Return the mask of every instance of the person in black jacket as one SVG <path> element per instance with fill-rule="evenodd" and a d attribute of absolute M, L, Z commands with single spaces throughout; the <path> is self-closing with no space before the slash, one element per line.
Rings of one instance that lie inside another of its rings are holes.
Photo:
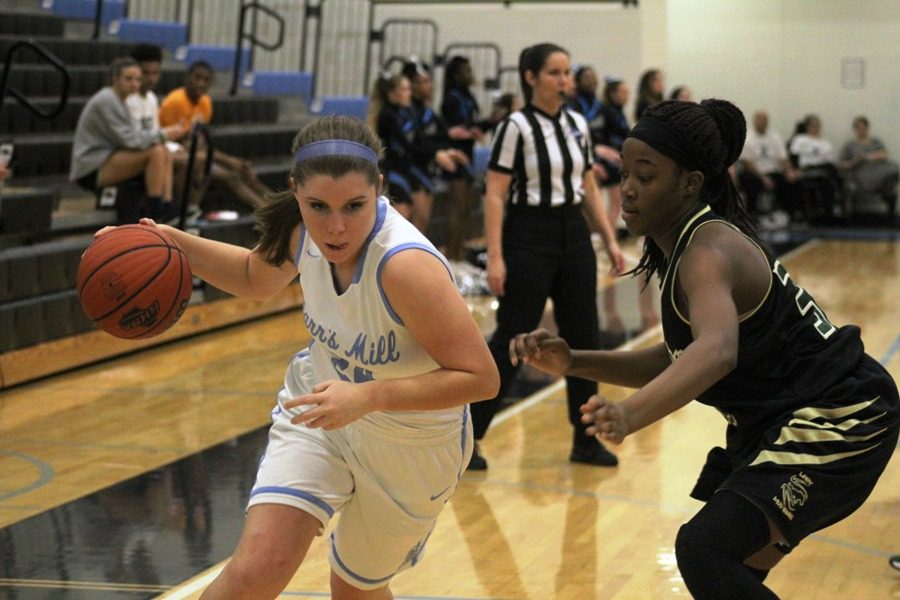
<path fill-rule="evenodd" d="M 413 116 L 415 132 L 412 141 L 414 148 L 412 155 L 414 166 L 418 173 L 426 174 L 432 181 L 437 170 L 453 179 L 458 172 L 466 170 L 469 164 L 469 157 L 461 150 L 452 146 L 446 125 L 432 107 L 433 93 L 433 82 L 429 66 L 413 58 L 404 64 L 402 73 L 411 83 L 412 98 L 410 107 Z M 433 202 L 433 189 L 424 188 L 420 191 L 424 197 L 418 204 L 427 207 L 427 212 L 419 214 L 414 220 L 423 233 L 427 228 Z"/>
<path fill-rule="evenodd" d="M 397 210 L 413 223 L 424 233 L 430 220 L 433 183 L 427 172 L 418 166 L 435 158 L 448 168 L 455 168 L 455 164 L 445 151 L 433 153 L 428 147 L 421 147 L 415 143 L 418 134 L 416 114 L 412 106 L 412 94 L 410 80 L 402 74 L 382 74 L 374 84 L 370 105 L 369 123 L 383 142 L 384 150 L 381 165 L 389 198 Z"/>
<path fill-rule="evenodd" d="M 470 88 L 475 82 L 470 60 L 463 56 L 454 56 L 448 62 L 445 68 L 441 115 L 447 127 L 452 147 L 464 153 L 471 165 L 474 157 L 474 145 L 485 137 L 479 105 Z M 469 169 L 458 169 L 453 173 L 445 174 L 448 185 L 448 193 L 451 203 L 451 218 L 450 235 L 447 247 L 447 257 L 453 260 L 462 259 L 469 225 L 469 213 L 473 200 L 473 175 Z"/>

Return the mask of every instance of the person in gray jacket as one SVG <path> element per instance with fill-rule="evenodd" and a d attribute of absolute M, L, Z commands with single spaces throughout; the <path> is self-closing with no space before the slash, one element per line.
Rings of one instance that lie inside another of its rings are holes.
<path fill-rule="evenodd" d="M 184 134 L 183 126 L 177 125 L 153 131 L 142 130 L 134 125 L 125 101 L 129 95 L 138 91 L 141 79 L 141 71 L 138 63 L 129 57 L 116 58 L 110 67 L 111 85 L 103 88 L 90 98 L 79 118 L 74 137 L 69 179 L 88 190 L 93 191 L 127 181 L 143 174 L 147 198 L 143 201 L 117 202 L 118 223 L 136 223 L 140 217 L 146 216 L 162 221 L 172 220 L 178 212 L 172 202 L 172 160 L 164 145 L 166 141 L 179 138 Z"/>

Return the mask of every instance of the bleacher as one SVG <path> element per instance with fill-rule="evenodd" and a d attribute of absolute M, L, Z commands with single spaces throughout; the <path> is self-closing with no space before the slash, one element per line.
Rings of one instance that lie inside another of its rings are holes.
<path fill-rule="evenodd" d="M 98 331 L 81 309 L 74 283 L 80 257 L 97 229 L 116 220 L 114 211 L 96 209 L 96 197 L 67 181 L 74 128 L 88 98 L 107 83 L 108 64 L 117 56 L 127 55 L 134 43 L 104 37 L 99 40 L 90 40 L 88 20 L 49 13 L 36 0 L 0 10 L 0 61 L 16 43 L 26 40 L 40 45 L 65 65 L 69 76 L 68 96 L 60 113 L 50 120 L 40 117 L 7 92 L 0 113 L 0 143 L 13 143 L 12 177 L 0 190 L 0 388 L 154 344 L 297 306 L 300 302 L 300 290 L 292 289 L 270 302 L 247 302 L 228 297 L 225 293 L 197 282 L 190 317 L 150 343 L 124 343 Z M 227 93 L 228 72 L 217 72 L 217 84 L 213 87 L 214 117 L 210 130 L 215 147 L 252 161 L 262 181 L 275 189 L 283 188 L 290 164 L 287 151 L 297 130 L 309 116 L 305 110 L 289 109 L 287 118 L 282 112 L 283 98 L 245 91 L 233 97 Z M 41 55 L 27 47 L 18 48 L 7 78 L 7 89 L 14 89 L 44 113 L 52 113 L 60 102 L 65 81 L 56 67 L 47 64 Z M 199 235 L 250 247 L 255 243 L 252 215 L 243 214 L 235 221 L 197 222 Z M 185 66 L 167 52 L 156 93 L 160 98 L 183 83 Z M 211 187 L 202 204 L 207 211 L 242 209 L 224 192 Z M 0 62 L 0 78 L 5 66 Z"/>
<path fill-rule="evenodd" d="M 127 55 L 136 42 L 154 43 L 164 48 L 163 70 L 155 91 L 160 99 L 183 82 L 187 63 L 206 59 L 217 71 L 212 91 L 214 115 L 209 129 L 214 147 L 249 160 L 263 183 L 274 189 L 284 189 L 290 164 L 288 149 L 297 130 L 314 115 L 339 113 L 365 118 L 368 105 L 367 82 L 372 64 L 363 66 L 368 35 L 362 34 L 363 43 L 345 36 L 318 36 L 324 16 L 292 6 L 282 8 L 288 14 L 274 18 L 320 43 L 338 45 L 301 54 L 298 65 L 258 60 L 254 69 L 251 53 L 242 50 L 239 65 L 234 67 L 235 45 L 229 24 L 218 34 L 232 46 L 191 42 L 191 9 L 198 15 L 215 7 L 206 3 L 175 3 L 178 23 L 160 21 L 172 3 L 132 2 L 127 5 L 119 0 L 8 0 L 0 11 L 0 81 L 7 81 L 0 112 L 0 144 L 13 142 L 13 176 L 0 191 L 0 389 L 88 363 L 300 305 L 303 299 L 296 284 L 269 302 L 238 300 L 197 280 L 188 315 L 162 336 L 137 342 L 119 340 L 97 330 L 82 312 L 75 288 L 78 259 L 98 228 L 115 222 L 115 211 L 97 209 L 97 197 L 67 181 L 74 128 L 87 100 L 107 82 L 108 65 L 115 57 Z M 244 213 L 235 221 L 198 221 L 196 228 L 200 235 L 249 247 L 255 243 L 252 215 Z M 422 23 L 412 20 L 410 37 L 393 41 L 407 55 L 437 56 L 436 26 L 427 23 L 425 36 L 415 33 Z M 211 186 L 201 203 L 207 213 L 246 210 L 222 189 Z M 438 191 L 429 236 L 439 245 L 445 238 L 450 210 Z M 378 64 L 397 53 L 384 29 L 376 37 L 380 52 L 372 58 Z M 499 51 L 490 44 L 476 44 L 470 50 L 476 54 L 486 50 L 487 69 L 500 71 Z M 474 203 L 470 236 L 479 235 L 481 203 Z M 268 50 L 254 21 L 254 30 L 243 39 Z M 60 110 L 50 119 L 37 115 L 15 96 L 23 96 L 44 115 Z M 326 68 L 329 55 L 345 58 L 343 69 Z M 27 39 L 54 57 L 54 65 L 40 52 L 20 43 Z M 7 74 L 3 61 L 15 46 L 14 59 Z M 354 7 L 346 7 L 355 20 L 368 18 Z M 281 32 L 285 45 L 304 43 Z M 334 20 L 345 25 L 348 16 L 329 12 Z M 244 10 L 225 1 L 217 10 Z M 101 21 L 94 22 L 98 1 L 103 9 Z M 323 73 L 323 81 L 316 81 L 315 73 Z M 456 44 L 453 51 L 467 51 Z"/>

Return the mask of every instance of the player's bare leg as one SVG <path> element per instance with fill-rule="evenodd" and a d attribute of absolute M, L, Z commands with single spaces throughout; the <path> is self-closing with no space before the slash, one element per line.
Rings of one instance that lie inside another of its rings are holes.
<path fill-rule="evenodd" d="M 233 556 L 220 574 L 204 592 L 200 599 L 209 600 L 219 599 L 230 600 L 276 598 L 287 585 L 302 562 L 312 541 L 322 526 L 321 522 L 310 514 L 290 506 L 274 504 L 259 504 L 249 508 L 241 537 Z"/>

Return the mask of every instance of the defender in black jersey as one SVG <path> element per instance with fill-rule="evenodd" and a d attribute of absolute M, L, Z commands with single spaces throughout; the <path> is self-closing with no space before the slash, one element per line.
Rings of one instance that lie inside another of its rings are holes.
<path fill-rule="evenodd" d="M 581 409 L 588 432 L 615 443 L 695 399 L 718 409 L 727 421 L 726 447 L 713 449 L 691 495 L 707 504 L 680 529 L 674 547 L 685 584 L 696 598 L 776 598 L 762 582 L 771 567 L 803 538 L 850 515 L 868 497 L 892 455 L 898 439 L 898 391 L 887 370 L 865 353 L 858 327 L 834 325 L 807 291 L 797 285 L 781 263 L 770 258 L 755 240 L 752 225 L 726 170 L 739 156 L 747 129 L 742 115 L 735 105 L 717 99 L 700 103 L 666 102 L 650 109 L 630 133 L 623 149 L 623 215 L 631 234 L 647 236 L 643 255 L 633 274 L 660 275 L 664 343 L 645 350 L 623 352 L 571 351 L 565 342 L 542 331 L 517 336 L 509 346 L 512 361 L 524 361 L 550 372 L 641 388 L 616 405 L 594 395 Z"/>

